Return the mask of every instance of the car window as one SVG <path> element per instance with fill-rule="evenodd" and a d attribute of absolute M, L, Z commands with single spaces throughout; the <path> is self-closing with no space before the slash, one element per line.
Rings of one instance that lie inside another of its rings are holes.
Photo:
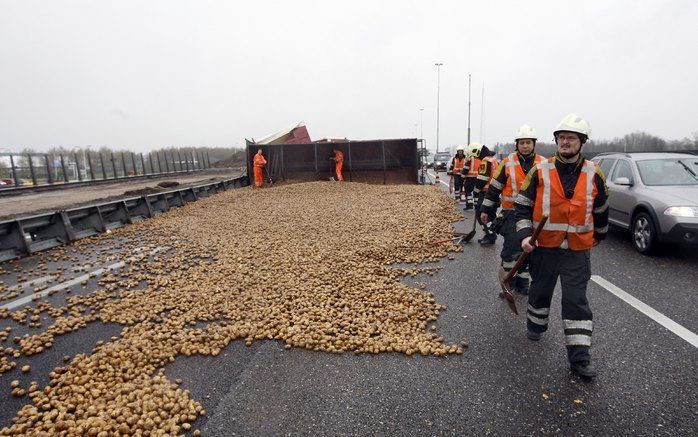
<path fill-rule="evenodd" d="M 615 158 L 604 158 L 599 161 L 599 166 L 601 170 L 602 170 L 605 177 L 608 178 L 608 176 L 612 167 L 616 160 Z"/>
<path fill-rule="evenodd" d="M 611 179 L 612 182 L 616 180 L 621 177 L 627 177 L 632 184 L 633 181 L 633 174 L 632 169 L 629 162 L 623 160 L 619 160 L 613 171 L 613 175 Z"/>
<path fill-rule="evenodd" d="M 669 158 L 665 159 L 659 159 L 638 161 L 637 164 L 641 179 L 644 184 L 649 186 L 658 185 L 698 185 L 698 160 L 694 159 L 684 159 Z"/>

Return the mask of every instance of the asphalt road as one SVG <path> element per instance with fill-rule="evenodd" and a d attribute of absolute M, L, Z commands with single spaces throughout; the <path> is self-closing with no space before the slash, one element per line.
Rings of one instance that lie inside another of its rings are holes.
<path fill-rule="evenodd" d="M 437 263 L 444 268 L 435 276 L 421 275 L 404 280 L 411 284 L 425 283 L 447 309 L 436 322 L 437 331 L 448 343 L 466 341 L 470 344 L 463 354 L 439 358 L 396 354 L 362 355 L 335 355 L 298 349 L 285 350 L 277 341 L 260 341 L 247 348 L 241 340 L 231 343 L 218 357 L 179 357 L 165 369 L 169 378 L 179 378 L 208 412 L 193 425 L 207 435 L 659 435 L 694 436 L 698 417 L 698 380 L 696 376 L 697 348 L 596 283 L 589 282 L 589 296 L 595 320 L 592 354 L 600 376 L 590 384 L 571 377 L 567 366 L 559 310 L 559 289 L 554 298 L 550 329 L 537 344 L 525 339 L 525 313 L 515 317 L 496 296 L 499 288 L 496 277 L 501 238 L 494 247 L 481 247 L 474 241 L 463 246 L 464 251 Z M 624 232 L 614 232 L 592 252 L 593 274 L 600 276 L 694 333 L 698 332 L 696 275 L 698 264 L 698 252 L 680 248 L 670 248 L 661 257 L 645 257 L 635 252 Z M 1 400 L 0 427 L 9 424 L 16 411 L 30 400 L 10 397 L 10 380 L 48 382 L 48 371 L 63 364 L 63 356 L 89 351 L 98 340 L 108 340 L 122 328 L 97 322 L 86 328 L 56 338 L 54 347 L 38 355 L 18 360 L 19 366 L 29 362 L 33 370 L 27 375 L 16 369 L 0 376 Z M 49 252 L 8 265 L 0 280 L 12 285 L 16 273 L 8 268 L 17 265 L 24 272 L 50 256 Z M 13 332 L 0 346 L 8 347 L 14 335 L 21 335 L 29 329 L 2 318 L 0 329 L 11 325 Z M 463 221 L 455 223 L 456 231 L 466 231 L 472 222 L 472 212 L 466 212 Z M 86 286 L 73 287 L 73 294 L 95 290 L 97 277 Z M 48 298 L 60 303 L 67 295 L 60 292 Z M 518 308 L 525 307 L 525 298 L 518 296 Z M 73 272 L 63 277 L 85 273 Z"/>

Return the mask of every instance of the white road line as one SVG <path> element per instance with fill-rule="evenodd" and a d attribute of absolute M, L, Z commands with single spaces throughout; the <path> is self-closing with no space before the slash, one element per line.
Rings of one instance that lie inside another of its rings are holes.
<path fill-rule="evenodd" d="M 130 257 L 125 261 L 121 261 L 101 268 L 48 288 L 44 290 L 7 303 L 0 306 L 0 308 L 5 308 L 9 310 L 22 306 L 34 300 L 45 296 L 55 291 L 59 291 L 77 284 L 92 277 L 123 267 L 126 263 L 142 259 L 147 256 L 151 256 L 166 248 L 159 246 L 149 253 Z"/>
<path fill-rule="evenodd" d="M 11 292 L 17 290 L 24 288 L 31 287 L 47 282 L 56 278 L 56 275 L 49 275 L 47 276 L 41 277 L 30 281 L 21 283 L 8 288 L 7 290 Z"/>
<path fill-rule="evenodd" d="M 444 182 L 444 181 L 439 178 L 439 182 L 447 186 L 449 186 L 449 184 Z M 433 174 L 431 173 L 427 173 L 429 174 L 433 177 L 435 178 L 437 177 Z"/>
<path fill-rule="evenodd" d="M 698 347 L 698 335 L 682 326 L 626 292 L 598 275 L 592 275 L 591 279 L 599 285 L 655 321 L 686 341 L 695 347 Z"/>

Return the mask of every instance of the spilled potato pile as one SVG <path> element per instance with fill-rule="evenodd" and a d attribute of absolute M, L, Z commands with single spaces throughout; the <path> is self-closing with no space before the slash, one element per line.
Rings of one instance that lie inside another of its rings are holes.
<path fill-rule="evenodd" d="M 394 268 L 390 264 L 434 261 L 458 248 L 452 245 L 429 245 L 428 241 L 451 236 L 451 221 L 459 219 L 450 200 L 434 187 L 412 186 L 386 186 L 316 182 L 278 186 L 262 190 L 244 189 L 228 191 L 96 238 L 75 243 L 84 255 L 115 238 L 130 241 L 152 256 L 129 261 L 123 270 L 101 279 L 99 289 L 91 294 L 69 296 L 66 307 L 54 308 L 47 302 L 14 313 L 0 312 L 0 316 L 27 323 L 44 311 L 56 319 L 43 332 L 14 339 L 17 347 L 4 349 L 1 364 L 9 370 L 20 355 L 32 355 L 52 346 L 55 336 L 86 328 L 98 321 L 124 324 L 121 335 L 98 345 L 90 355 L 79 355 L 51 373 L 51 383 L 42 390 L 35 384 L 27 388 L 31 403 L 18 412 L 11 426 L 0 431 L 0 435 L 152 435 L 174 435 L 190 430 L 197 417 L 206 414 L 201 405 L 163 375 L 163 367 L 180 355 L 218 355 L 232 340 L 243 339 L 246 344 L 265 339 L 283 341 L 286 348 L 297 347 L 332 353 L 369 353 L 394 352 L 440 356 L 462 352 L 457 345 L 448 345 L 426 327 L 443 309 L 430 293 L 399 283 L 400 276 L 436 270 L 430 267 Z"/>

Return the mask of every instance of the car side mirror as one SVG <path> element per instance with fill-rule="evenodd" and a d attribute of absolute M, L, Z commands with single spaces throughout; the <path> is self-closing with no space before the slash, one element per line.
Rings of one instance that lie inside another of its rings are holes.
<path fill-rule="evenodd" d="M 614 184 L 624 186 L 631 186 L 633 185 L 629 178 L 625 177 L 619 177 L 614 180 Z"/>

